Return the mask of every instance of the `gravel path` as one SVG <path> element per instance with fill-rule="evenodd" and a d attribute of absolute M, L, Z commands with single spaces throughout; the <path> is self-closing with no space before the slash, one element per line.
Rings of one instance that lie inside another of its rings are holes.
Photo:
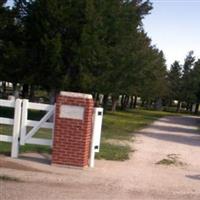
<path fill-rule="evenodd" d="M 65 168 L 60 168 L 53 166 L 49 166 L 48 164 L 19 159 L 14 161 L 14 167 L 5 168 L 5 163 L 13 162 L 10 158 L 0 157 L 0 163 L 4 163 L 0 171 L 0 175 L 7 175 L 15 177 L 21 180 L 21 182 L 0 181 L 0 200 L 47 200 L 84 199 L 103 199 L 146 200 L 166 200 L 170 199 L 183 200 L 200 200 L 200 134 L 196 126 L 200 119 L 196 117 L 182 116 L 184 117 L 169 117 L 163 118 L 157 121 L 150 126 L 138 132 L 136 139 L 132 146 L 136 151 L 131 155 L 131 159 L 125 162 L 96 161 L 96 167 L 92 169 L 81 170 Z M 27 156 L 37 156 L 37 160 L 42 160 L 44 155 L 38 155 L 30 154 Z M 166 165 L 170 160 L 172 165 Z M 161 160 L 163 164 L 158 164 Z"/>

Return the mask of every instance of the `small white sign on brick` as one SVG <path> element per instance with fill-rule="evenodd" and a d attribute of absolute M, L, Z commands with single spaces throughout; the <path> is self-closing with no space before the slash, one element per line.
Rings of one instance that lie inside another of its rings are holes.
<path fill-rule="evenodd" d="M 79 120 L 83 120 L 84 118 L 84 112 L 85 108 L 81 106 L 64 105 L 63 105 L 61 105 L 60 110 L 60 118 L 66 118 Z"/>

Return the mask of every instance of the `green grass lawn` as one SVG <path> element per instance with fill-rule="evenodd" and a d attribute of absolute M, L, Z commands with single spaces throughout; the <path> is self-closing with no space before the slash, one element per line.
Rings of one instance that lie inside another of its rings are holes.
<path fill-rule="evenodd" d="M 106 141 L 102 141 L 101 146 L 100 152 L 98 153 L 96 153 L 96 159 L 102 159 L 118 161 L 123 161 L 129 159 L 129 155 L 132 150 L 131 150 L 130 146 L 126 145 L 120 145 L 107 143 Z"/>
<path fill-rule="evenodd" d="M 23 146 L 20 146 L 20 151 L 21 153 L 30 152 L 46 153 L 50 153 L 51 152 L 51 148 L 48 146 L 46 146 L 36 145 L 27 144 Z M 51 131 L 52 130 L 48 129 L 41 128 L 36 134 L 34 137 L 38 138 L 51 139 Z M 10 155 L 11 148 L 11 144 L 6 142 L 1 142 L 0 140 L 0 154 Z M 6 125 L 1 125 L 0 123 L 0 134 L 5 135 L 12 135 L 12 126 Z M 28 131 L 29 130 L 32 128 L 28 127 Z"/>
<path fill-rule="evenodd" d="M 144 127 L 148 125 L 157 119 L 158 119 L 165 116 L 172 115 L 171 113 L 167 112 L 156 111 L 142 110 L 129 110 L 131 111 L 121 112 L 107 112 L 104 116 L 102 137 L 105 139 L 113 139 L 126 140 L 130 140 L 133 135 L 133 132 Z"/>
<path fill-rule="evenodd" d="M 157 119 L 166 116 L 172 115 L 171 113 L 167 112 L 154 111 L 140 110 L 131 110 L 124 112 L 108 112 L 104 115 L 100 153 L 96 153 L 96 159 L 118 160 L 124 160 L 129 159 L 129 153 L 133 150 L 127 145 L 117 144 L 113 144 L 108 141 L 111 139 L 116 141 L 132 141 L 132 138 L 134 138 L 134 131 L 138 130 L 148 125 Z M 51 152 L 51 149 L 49 147 L 36 145 L 26 145 L 24 146 L 20 146 L 20 152 Z M 49 129 L 40 129 L 38 133 L 37 133 L 35 137 L 42 138 L 50 138 L 51 134 Z M 9 154 L 10 150 L 10 144 L 2 142 L 0 142 L 0 153 Z M 12 133 L 12 129 L 10 126 L 0 125 L 0 134 L 4 134 L 11 135 Z M 40 118 L 43 113 L 37 113 L 33 112 L 30 116 L 31 119 L 35 119 Z"/>

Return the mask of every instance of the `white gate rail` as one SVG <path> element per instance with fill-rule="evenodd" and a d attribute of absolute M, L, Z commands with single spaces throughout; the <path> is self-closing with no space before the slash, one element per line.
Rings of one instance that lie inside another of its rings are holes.
<path fill-rule="evenodd" d="M 14 125 L 13 128 L 12 136 L 4 135 L 0 135 L 0 141 L 8 142 L 12 142 L 11 157 L 16 158 L 18 157 L 19 141 L 20 130 L 21 114 L 21 106 L 22 100 L 18 99 L 16 101 L 6 100 L 0 100 L 0 106 L 2 107 L 6 107 L 15 108 L 14 113 L 14 119 L 8 118 L 0 117 L 0 124 L 10 125 Z"/>
<path fill-rule="evenodd" d="M 3 107 L 7 107 L 14 108 L 15 106 L 15 101 L 1 100 L 0 101 L 0 106 Z M 0 124 L 11 125 L 15 124 L 14 123 L 14 119 L 8 118 L 0 117 Z M 0 135 L 0 141 L 8 142 L 12 142 L 12 138 L 13 138 L 12 136 L 4 135 Z"/>
<path fill-rule="evenodd" d="M 45 145 L 52 146 L 52 139 L 46 139 L 32 138 L 40 128 L 43 128 L 52 129 L 52 136 L 53 134 L 54 123 L 52 122 L 47 122 L 48 119 L 52 117 L 54 113 L 55 107 L 54 105 L 45 104 L 35 103 L 31 103 L 26 99 L 24 99 L 23 102 L 22 110 L 22 114 L 21 131 L 20 144 L 23 145 L 26 143 L 33 144 Z M 40 121 L 28 120 L 28 109 L 39 110 L 47 111 L 47 112 L 42 118 Z M 28 126 L 30 127 L 34 127 L 28 132 L 27 133 L 27 128 Z"/>
<path fill-rule="evenodd" d="M 0 100 L 0 106 L 5 107 L 11 107 L 11 108 L 15 107 L 15 101 L 11 100 Z"/>
<path fill-rule="evenodd" d="M 13 143 L 12 144 L 11 155 L 11 157 L 16 158 L 18 157 L 19 145 L 30 144 L 45 145 L 52 146 L 52 139 L 48 139 L 34 138 L 33 137 L 41 127 L 42 128 L 52 129 L 52 137 L 53 135 L 54 122 L 47 122 L 53 115 L 54 114 L 55 106 L 53 105 L 36 103 L 32 103 L 27 100 L 27 99 L 22 100 L 20 99 L 15 100 L 0 100 L 0 106 L 3 107 L 7 107 L 14 108 L 14 119 L 2 117 L 0 117 L 0 124 L 10 125 L 14 125 L 13 126 L 12 136 L 3 134 L 4 135 L 0 135 L 0 141 Z M 47 111 L 47 112 L 42 118 L 40 121 L 30 120 L 28 120 L 28 109 L 39 110 Z M 32 128 L 28 133 L 27 128 L 28 127 L 32 127 Z"/>

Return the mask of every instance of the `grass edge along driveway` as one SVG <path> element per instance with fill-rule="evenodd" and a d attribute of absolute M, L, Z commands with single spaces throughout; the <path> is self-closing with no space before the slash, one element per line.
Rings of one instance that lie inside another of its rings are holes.
<path fill-rule="evenodd" d="M 129 159 L 130 152 L 134 152 L 127 143 L 134 141 L 134 132 L 145 127 L 150 124 L 154 121 L 162 117 L 173 115 L 172 113 L 159 111 L 153 111 L 136 109 L 136 110 L 123 111 L 113 112 L 108 112 L 104 115 L 102 132 L 101 145 L 100 152 L 96 154 L 96 158 L 99 159 L 113 160 L 122 161 Z M 51 151 L 50 147 L 35 145 L 26 145 L 20 147 L 20 152 L 31 152 L 46 153 L 50 153 Z M 0 154 L 9 154 L 10 150 L 10 144 L 8 143 L 0 142 Z M 42 129 L 37 133 L 37 137 L 48 138 L 50 137 L 49 130 Z M 11 128 L 1 125 L 0 126 L 0 134 L 2 134 L 2 130 L 5 134 L 11 135 Z"/>
<path fill-rule="evenodd" d="M 158 119 L 166 116 L 175 115 L 175 114 L 167 112 L 159 111 L 144 110 L 138 109 L 134 109 L 136 110 L 121 111 L 115 112 L 108 112 L 104 115 L 102 135 L 100 152 L 96 154 L 96 158 L 99 159 L 113 160 L 122 161 L 129 159 L 130 153 L 135 151 L 128 145 L 128 143 L 133 142 L 134 142 L 134 136 L 135 138 L 134 132 L 143 128 L 144 128 Z"/>

